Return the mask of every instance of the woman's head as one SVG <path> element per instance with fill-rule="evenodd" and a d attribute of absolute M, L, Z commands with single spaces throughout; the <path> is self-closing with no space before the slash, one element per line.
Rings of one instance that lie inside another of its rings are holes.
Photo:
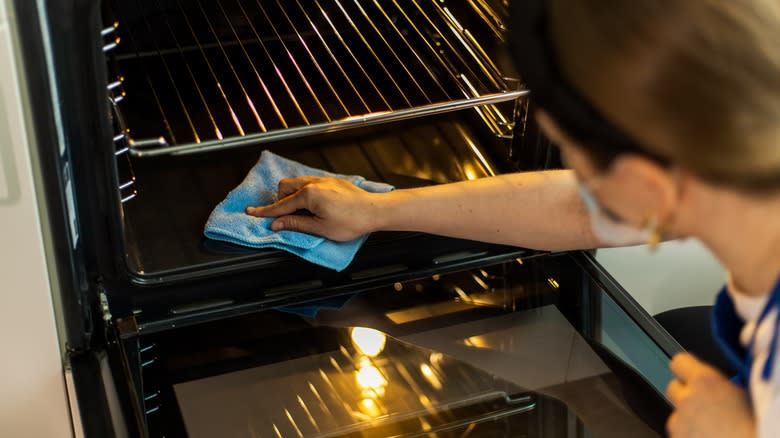
<path fill-rule="evenodd" d="M 720 0 L 549 0 L 548 5 L 548 38 L 562 77 L 601 114 L 639 144 L 644 151 L 711 182 L 749 190 L 780 190 L 780 2 L 773 0 L 724 1 Z M 584 145 L 599 167 L 605 168 L 615 151 L 603 151 L 595 144 Z"/>
<path fill-rule="evenodd" d="M 646 224 L 649 218 L 664 222 L 694 222 L 706 207 L 705 196 L 691 196 L 691 192 L 769 193 L 780 199 L 780 2 L 773 0 L 546 0 L 514 0 L 512 45 L 521 75 L 528 83 L 539 107 L 541 128 L 561 147 L 565 158 L 608 210 L 629 224 Z M 671 226 L 674 232 L 690 234 L 689 228 Z"/>

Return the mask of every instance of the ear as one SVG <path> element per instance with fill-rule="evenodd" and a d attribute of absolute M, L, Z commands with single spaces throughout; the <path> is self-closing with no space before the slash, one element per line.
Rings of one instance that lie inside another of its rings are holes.
<path fill-rule="evenodd" d="M 638 202 L 642 204 L 647 211 L 643 213 L 647 218 L 654 216 L 662 223 L 669 224 L 680 200 L 681 191 L 680 180 L 674 171 L 660 165 L 656 162 L 637 154 L 625 154 L 616 158 L 606 175 L 616 183 L 624 186 L 627 191 L 636 194 Z"/>

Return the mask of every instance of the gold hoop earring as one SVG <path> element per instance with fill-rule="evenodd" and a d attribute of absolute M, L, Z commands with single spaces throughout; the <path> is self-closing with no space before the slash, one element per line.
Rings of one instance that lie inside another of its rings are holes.
<path fill-rule="evenodd" d="M 648 238 L 647 244 L 650 252 L 655 252 L 660 244 L 663 240 L 664 233 L 666 228 L 663 222 L 659 220 L 656 215 L 651 215 L 647 221 L 647 226 L 650 230 L 650 234 Z"/>

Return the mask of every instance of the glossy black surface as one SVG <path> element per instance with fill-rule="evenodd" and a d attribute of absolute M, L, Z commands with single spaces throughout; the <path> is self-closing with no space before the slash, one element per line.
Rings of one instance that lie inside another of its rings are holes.
<path fill-rule="evenodd" d="M 142 281 L 154 283 L 186 275 L 190 279 L 220 270 L 237 270 L 253 266 L 279 264 L 294 260 L 305 270 L 314 266 L 279 251 L 246 249 L 238 246 L 207 240 L 202 234 L 204 225 L 211 211 L 243 178 L 259 157 L 259 150 L 246 150 L 215 153 L 199 156 L 182 156 L 133 160 L 138 196 L 124 205 L 125 235 L 128 268 Z M 505 163 L 496 164 L 485 145 L 491 145 L 470 123 L 469 114 L 451 114 L 435 118 L 387 126 L 319 139 L 316 144 L 298 141 L 274 145 L 271 149 L 284 156 L 314 167 L 338 173 L 358 174 L 372 180 L 387 182 L 399 188 L 404 188 L 474 179 L 500 173 L 507 169 Z M 391 253 L 397 248 L 404 249 L 420 246 L 433 247 L 420 243 L 426 239 L 415 233 L 382 233 L 371 237 L 357 259 L 366 258 L 366 253 Z M 372 265 L 378 267 L 407 262 L 406 259 L 388 259 Z M 473 243 L 460 245 L 462 250 L 473 248 Z"/>
<path fill-rule="evenodd" d="M 310 422 L 297 401 L 298 394 L 308 407 L 312 394 L 303 395 L 307 380 L 344 412 L 340 427 L 366 428 L 366 436 L 381 436 L 383 432 L 347 413 L 351 410 L 358 412 L 363 399 L 359 388 L 343 383 L 326 396 L 327 382 L 315 382 L 321 368 L 328 377 L 354 383 L 347 375 L 357 376 L 368 357 L 381 377 L 383 395 L 374 398 L 385 414 L 411 411 L 417 396 L 467 399 L 494 384 L 505 389 L 507 395 L 520 393 L 541 401 L 534 411 L 500 418 L 503 426 L 509 423 L 518 436 L 602 437 L 661 436 L 669 406 L 660 393 L 670 376 L 666 368 L 669 356 L 677 347 L 667 341 L 659 327 L 632 308 L 632 302 L 583 254 L 536 257 L 395 284 L 354 295 L 338 311 L 323 305 L 315 317 L 305 308 L 285 308 L 139 337 L 139 362 L 149 364 L 143 367 L 144 395 L 156 394 L 144 406 L 152 436 L 186 436 L 186 428 L 205 421 L 220 422 L 244 412 L 249 423 L 291 430 L 289 421 L 282 427 L 286 408 L 296 422 Z M 412 381 L 425 380 L 425 366 L 447 357 L 448 370 L 469 370 L 460 378 L 448 371 L 436 372 L 440 383 L 410 394 L 408 378 L 398 381 L 397 363 L 415 363 Z M 386 348 L 373 356 L 364 354 L 348 330 L 333 327 L 369 327 L 406 342 L 401 344 L 386 338 Z M 443 409 L 448 422 L 473 420 L 486 412 L 500 412 L 508 406 L 476 403 L 461 411 Z M 291 391 L 266 400 L 258 388 L 273 388 L 286 381 Z M 404 432 L 423 432 L 423 422 L 394 425 Z M 221 400 L 217 409 L 212 403 L 209 393 Z"/>
<path fill-rule="evenodd" d="M 320 353 L 270 363 L 249 369 L 175 385 L 174 390 L 189 437 L 274 435 L 289 436 L 359 436 L 374 437 L 401 436 L 426 432 L 458 437 L 468 431 L 476 436 L 539 436 L 538 417 L 547 415 L 554 402 L 497 378 L 462 361 L 400 341 L 373 329 L 361 328 L 333 328 L 317 327 L 279 338 L 280 343 L 300 342 L 311 337 L 323 341 L 313 345 Z M 565 411 L 565 406 L 558 402 L 558 411 Z"/>

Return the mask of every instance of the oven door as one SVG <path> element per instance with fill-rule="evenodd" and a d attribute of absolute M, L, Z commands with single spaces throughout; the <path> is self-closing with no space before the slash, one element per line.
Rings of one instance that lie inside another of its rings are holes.
<path fill-rule="evenodd" d="M 132 394 L 124 408 L 125 427 L 151 437 L 260 436 L 535 436 L 566 437 L 661 436 L 670 406 L 662 394 L 671 377 L 667 367 L 669 357 L 681 349 L 585 252 L 510 259 L 443 274 L 434 274 L 295 306 L 289 306 L 153 333 L 138 332 L 118 340 L 115 358 L 122 361 L 108 387 Z"/>

